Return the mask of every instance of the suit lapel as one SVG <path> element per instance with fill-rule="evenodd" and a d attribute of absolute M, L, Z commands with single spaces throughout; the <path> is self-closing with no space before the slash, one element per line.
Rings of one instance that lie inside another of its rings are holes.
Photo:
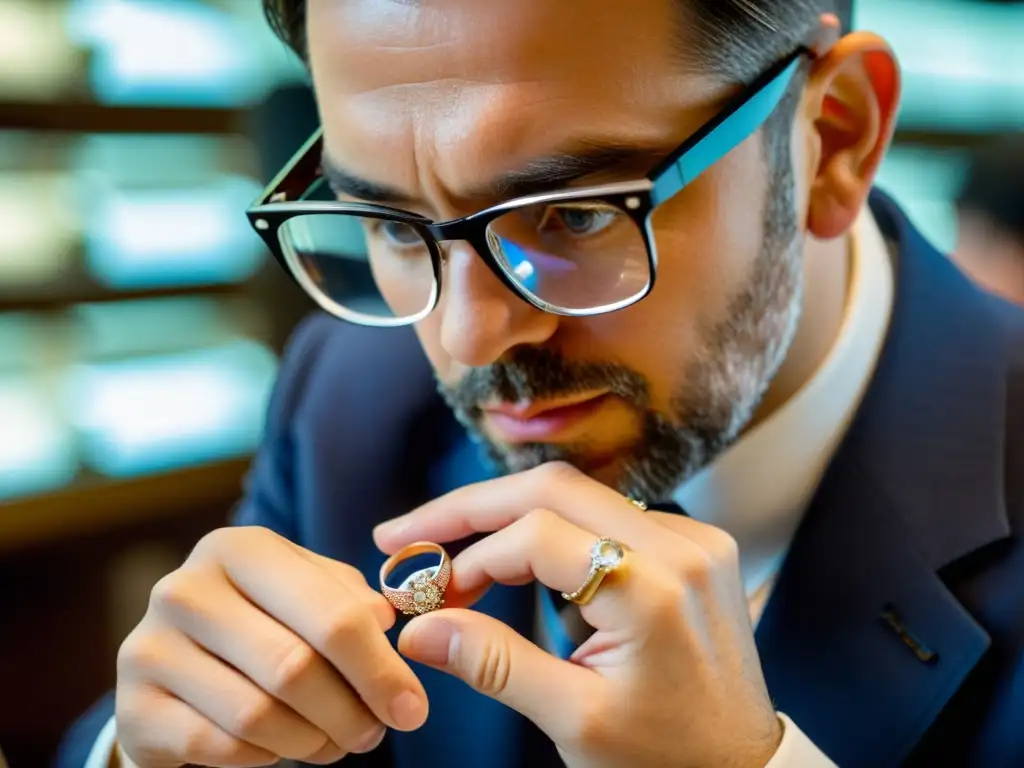
<path fill-rule="evenodd" d="M 757 631 L 757 641 L 767 682 L 777 709 L 789 715 L 819 747 L 842 766 L 895 766 L 906 756 L 989 646 L 989 637 L 963 609 L 918 550 L 898 514 L 855 468 L 838 465 L 823 487 L 791 551 Z"/>
<path fill-rule="evenodd" d="M 1000 329 L 984 300 L 913 229 L 890 201 L 877 194 L 871 203 L 886 238 L 899 244 L 897 290 L 892 325 L 873 383 L 796 536 L 756 635 L 765 675 L 777 708 L 790 716 L 822 750 L 843 766 L 888 766 L 903 761 L 991 644 L 989 637 L 941 581 L 941 568 L 1009 533 L 1002 493 L 1006 360 Z"/>

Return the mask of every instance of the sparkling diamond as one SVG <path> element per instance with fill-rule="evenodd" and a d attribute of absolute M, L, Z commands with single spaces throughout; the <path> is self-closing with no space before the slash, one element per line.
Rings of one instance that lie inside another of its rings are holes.
<path fill-rule="evenodd" d="M 624 556 L 624 552 L 620 544 L 610 539 L 601 539 L 593 545 L 591 552 L 591 557 L 594 565 L 599 568 L 611 569 L 617 567 L 621 562 Z"/>
<path fill-rule="evenodd" d="M 417 613 L 421 614 L 435 610 L 443 605 L 443 601 L 441 592 L 435 584 L 428 581 L 417 585 L 413 591 L 412 597 L 413 603 L 413 610 Z"/>

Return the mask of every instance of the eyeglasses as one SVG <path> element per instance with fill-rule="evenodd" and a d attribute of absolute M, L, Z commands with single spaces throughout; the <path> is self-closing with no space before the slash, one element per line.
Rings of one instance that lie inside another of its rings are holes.
<path fill-rule="evenodd" d="M 441 290 L 445 255 L 441 242 L 467 241 L 495 275 L 512 292 L 539 310 L 564 316 L 589 316 L 620 310 L 641 300 L 653 289 L 659 260 L 651 220 L 656 209 L 758 130 L 781 102 L 803 56 L 815 57 L 811 48 L 801 47 L 769 69 L 641 179 L 516 198 L 456 220 L 437 222 L 416 214 L 377 204 L 339 202 L 333 198 L 322 172 L 322 130 L 317 130 L 246 213 L 251 223 L 283 267 L 322 309 L 341 319 L 361 325 L 395 327 L 419 322 L 437 306 Z"/>

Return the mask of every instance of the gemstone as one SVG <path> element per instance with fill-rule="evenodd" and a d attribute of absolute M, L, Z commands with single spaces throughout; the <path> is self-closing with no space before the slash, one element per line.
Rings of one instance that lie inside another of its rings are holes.
<path fill-rule="evenodd" d="M 607 569 L 612 569 L 618 566 L 624 558 L 624 551 L 621 545 L 616 541 L 609 539 L 599 539 L 593 546 L 591 552 L 591 558 L 595 567 Z"/>
<path fill-rule="evenodd" d="M 434 583 L 428 582 L 419 585 L 412 591 L 412 608 L 415 613 L 422 614 L 435 610 L 443 605 L 442 593 Z"/>

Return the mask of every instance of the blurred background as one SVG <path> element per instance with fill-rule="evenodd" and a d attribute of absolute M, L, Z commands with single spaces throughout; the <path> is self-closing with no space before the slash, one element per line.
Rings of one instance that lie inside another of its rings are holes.
<path fill-rule="evenodd" d="M 116 647 L 141 615 L 154 580 L 178 565 L 201 533 L 222 524 L 239 494 L 248 458 L 259 439 L 263 413 L 283 342 L 311 305 L 267 257 L 242 214 L 261 187 L 316 126 L 315 112 L 302 70 L 265 26 L 257 0 L 0 0 L 0 691 L 17 691 L 0 699 L 0 742 L 13 768 L 47 765 L 63 729 L 113 682 Z M 924 231 L 948 253 L 958 249 L 958 200 L 974 151 L 1024 130 L 1024 3 L 971 0 L 859 0 L 855 26 L 879 31 L 893 43 L 905 69 L 905 96 L 896 145 L 882 168 L 880 185 L 896 197 Z"/>

